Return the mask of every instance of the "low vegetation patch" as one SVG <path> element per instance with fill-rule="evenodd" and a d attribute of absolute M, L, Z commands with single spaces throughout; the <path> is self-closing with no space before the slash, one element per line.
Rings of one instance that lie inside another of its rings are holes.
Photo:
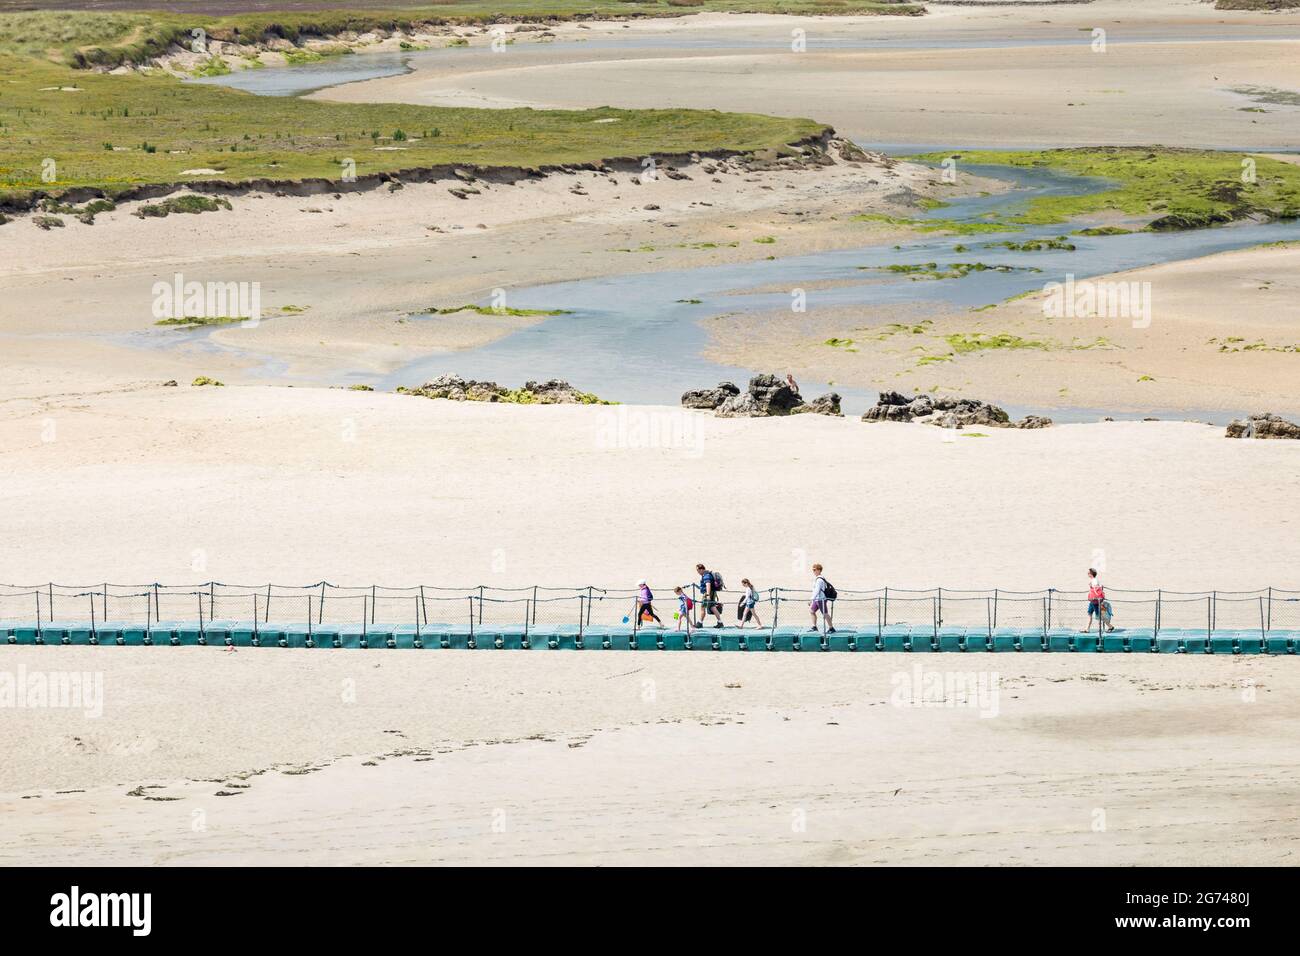
<path fill-rule="evenodd" d="M 1146 231 L 1163 231 L 1203 227 L 1250 218 L 1285 219 L 1300 216 L 1300 166 L 1259 155 L 1208 150 L 1136 147 L 1089 147 L 1035 151 L 976 151 L 956 155 L 959 160 L 972 163 L 1048 168 L 1083 176 L 1109 179 L 1115 185 L 1099 192 L 1078 196 L 1041 196 L 1031 200 L 1025 212 L 1010 218 L 1022 224 L 1055 224 L 1077 216 L 1108 211 L 1149 218 Z M 950 154 L 932 153 L 915 158 L 939 162 Z"/>
<path fill-rule="evenodd" d="M 55 58 L 76 66 L 114 66 L 141 63 L 191 39 L 191 29 L 202 28 L 213 40 L 263 43 L 278 39 L 294 42 L 337 35 L 344 32 L 409 31 L 422 26 L 549 20 L 592 19 L 682 15 L 686 12 L 718 11 L 834 15 L 922 15 L 924 4 L 902 0 L 848 0 L 830 7 L 821 0 L 704 0 L 673 3 L 668 0 L 446 0 L 432 4 L 392 4 L 403 9 L 386 9 L 381 0 L 316 0 L 315 9 L 292 9 L 272 12 L 256 11 L 220 16 L 200 12 L 204 6 L 236 10 L 237 4 L 191 4 L 201 9 L 189 13 L 186 0 L 173 0 L 159 5 L 182 8 L 149 13 L 73 10 L 16 12 L 0 15 L 0 51 Z"/>
<path fill-rule="evenodd" d="M 698 110 L 589 110 L 471 109 L 392 104 L 342 104 L 291 97 L 263 97 L 213 85 L 189 84 L 165 75 L 89 73 L 31 57 L 0 54 L 0 201 L 23 203 L 34 194 L 58 195 L 72 187 L 95 187 L 111 198 L 136 185 L 194 182 L 190 169 L 221 170 L 205 178 L 229 182 L 257 180 L 341 179 L 346 171 L 362 177 L 405 169 L 463 165 L 533 169 L 545 166 L 590 164 L 617 157 L 769 149 L 821 135 L 827 128 L 813 121 Z M 382 150 L 379 131 L 403 131 L 402 151 Z M 46 158 L 55 160 L 55 180 L 43 179 Z"/>
<path fill-rule="evenodd" d="M 212 198 L 200 195 L 193 194 L 169 198 L 159 203 L 143 205 L 133 214 L 140 218 L 163 218 L 171 214 L 195 214 L 232 209 L 231 203 L 223 198 Z"/>

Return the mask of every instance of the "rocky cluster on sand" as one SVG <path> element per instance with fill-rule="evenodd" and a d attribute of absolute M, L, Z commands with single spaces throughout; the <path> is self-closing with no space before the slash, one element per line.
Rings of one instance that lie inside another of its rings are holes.
<path fill-rule="evenodd" d="M 1226 438 L 1290 439 L 1300 439 L 1300 425 L 1286 420 L 1267 412 L 1250 415 L 1245 420 L 1234 420 L 1226 427 Z"/>
<path fill-rule="evenodd" d="M 1005 428 L 1033 429 L 1052 426 L 1052 419 L 1031 414 L 1018 422 L 1013 422 L 1005 411 L 999 407 L 977 399 L 942 397 L 933 397 L 923 394 L 911 397 L 895 392 L 881 392 L 876 405 L 865 412 L 861 420 L 869 422 L 893 421 L 914 422 L 952 428 L 961 428 L 971 425 Z"/>
<path fill-rule="evenodd" d="M 466 380 L 459 376 L 447 374 L 413 388 L 399 388 L 398 392 L 434 399 L 445 399 L 459 401 L 498 402 L 521 404 L 611 404 L 590 393 L 581 391 L 566 381 L 554 379 L 543 382 L 528 381 L 520 389 L 511 389 L 491 381 Z"/>
<path fill-rule="evenodd" d="M 723 382 L 714 387 L 692 390 L 683 394 L 681 404 L 688 408 L 713 410 L 718 417 L 730 418 L 749 417 L 774 417 L 805 413 L 840 416 L 840 395 L 832 391 L 807 402 L 783 380 L 773 374 L 760 374 L 750 379 L 747 389 L 743 392 L 732 382 Z"/>

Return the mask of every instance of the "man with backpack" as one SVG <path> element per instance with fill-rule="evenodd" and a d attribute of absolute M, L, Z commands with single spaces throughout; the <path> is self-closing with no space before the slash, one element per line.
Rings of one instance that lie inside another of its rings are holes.
<path fill-rule="evenodd" d="M 817 633 L 817 613 L 821 612 L 825 621 L 827 633 L 834 633 L 831 604 L 837 597 L 837 590 L 824 578 L 822 564 L 813 564 L 812 569 L 815 576 L 812 600 L 810 605 L 811 621 L 812 625 L 809 630 Z"/>
<path fill-rule="evenodd" d="M 707 569 L 704 564 L 700 563 L 695 567 L 700 576 L 699 584 L 700 594 L 701 618 L 697 626 L 705 627 L 704 618 L 711 613 L 716 617 L 715 628 L 723 628 L 722 609 L 722 604 L 718 597 L 719 593 L 724 590 L 724 585 L 720 574 Z"/>

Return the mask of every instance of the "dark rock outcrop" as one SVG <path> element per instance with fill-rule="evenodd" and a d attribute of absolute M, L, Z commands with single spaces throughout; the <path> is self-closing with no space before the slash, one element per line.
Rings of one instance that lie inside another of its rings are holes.
<path fill-rule="evenodd" d="M 802 399 L 781 378 L 771 374 L 760 374 L 750 379 L 746 392 L 727 399 L 717 409 L 717 417 L 774 417 L 788 415 L 797 407 L 803 404 Z"/>
<path fill-rule="evenodd" d="M 540 383 L 530 380 L 523 385 L 522 393 L 531 396 L 530 402 L 540 404 L 592 404 L 595 397 L 581 391 L 564 380 L 551 379 Z"/>
<path fill-rule="evenodd" d="M 414 389 L 404 389 L 406 393 L 434 399 L 439 398 L 460 401 L 501 401 L 509 390 L 494 382 L 466 380 L 457 375 L 443 375 Z"/>
<path fill-rule="evenodd" d="M 1252 415 L 1243 420 L 1234 420 L 1226 427 L 1226 438 L 1288 439 L 1300 439 L 1300 425 L 1266 412 Z"/>
<path fill-rule="evenodd" d="M 976 399 L 928 396 L 923 394 L 911 397 L 895 392 L 881 392 L 877 405 L 867 410 L 862 417 L 863 421 L 873 422 L 888 421 L 915 422 L 943 427 L 960 428 L 970 425 L 1006 428 L 1042 428 L 1052 425 L 1051 419 L 1035 415 L 1028 416 L 1018 423 L 1012 422 L 1006 412 L 998 406 Z"/>
<path fill-rule="evenodd" d="M 713 410 L 718 408 L 725 401 L 740 394 L 740 389 L 732 382 L 721 382 L 717 387 L 699 389 L 688 391 L 682 395 L 681 403 L 684 407 L 698 409 Z"/>
<path fill-rule="evenodd" d="M 818 414 L 835 417 L 843 417 L 840 405 L 842 397 L 837 393 L 831 392 L 820 396 L 809 402 L 799 405 L 792 409 L 791 414 Z"/>

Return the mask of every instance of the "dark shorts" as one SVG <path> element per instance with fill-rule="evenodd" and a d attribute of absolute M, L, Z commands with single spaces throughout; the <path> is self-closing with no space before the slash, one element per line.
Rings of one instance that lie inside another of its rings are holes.
<path fill-rule="evenodd" d="M 1099 611 L 1099 603 L 1095 599 L 1088 602 L 1088 608 L 1087 612 L 1090 617 Z"/>
<path fill-rule="evenodd" d="M 811 602 L 810 609 L 813 612 L 825 612 L 827 608 L 827 602 L 823 599 L 816 599 Z"/>

